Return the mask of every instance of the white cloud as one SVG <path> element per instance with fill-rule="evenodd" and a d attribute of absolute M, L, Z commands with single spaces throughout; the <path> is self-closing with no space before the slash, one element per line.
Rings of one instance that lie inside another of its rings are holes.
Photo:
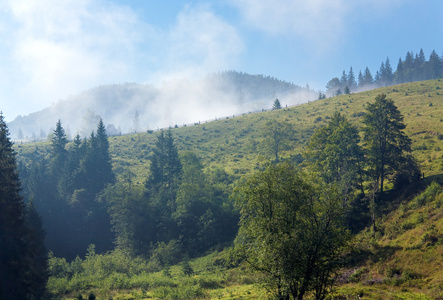
<path fill-rule="evenodd" d="M 13 116 L 7 112 L 9 118 L 39 110 L 59 100 L 88 88 L 102 84 L 152 80 L 162 81 L 169 78 L 194 78 L 203 76 L 210 72 L 232 68 L 243 49 L 243 43 L 235 28 L 215 15 L 209 6 L 187 7 L 178 14 L 175 24 L 168 30 L 161 31 L 147 23 L 128 6 L 118 5 L 105 0 L 7 0 L 0 5 L 0 22 L 0 63 L 0 79 L 5 79 L 0 82 L 0 99 L 17 99 L 14 103 L 8 102 L 3 109 L 13 111 Z"/>
<path fill-rule="evenodd" d="M 300 38 L 303 42 L 307 42 L 306 47 L 310 48 L 314 51 L 328 51 L 332 47 L 336 47 L 346 39 L 346 35 L 352 27 L 353 22 L 364 16 L 370 16 L 375 22 L 374 17 L 400 4 L 402 0 L 363 0 L 357 1 L 335 0 L 280 0 L 276 1 L 264 0 L 226 0 L 232 5 L 238 8 L 247 24 L 269 34 L 287 37 L 292 37 L 295 42 Z M 415 0 L 404 0 L 407 1 L 417 1 Z"/>
<path fill-rule="evenodd" d="M 21 109 L 26 113 L 36 109 L 40 109 L 57 100 L 90 87 L 104 83 L 128 81 L 133 78 L 137 64 L 136 59 L 138 55 L 136 47 L 143 39 L 154 35 L 154 31 L 145 24 L 128 8 L 98 1 L 88 0 L 64 0 L 60 1 L 40 0 L 11 0 L 1 7 L 3 12 L 9 16 L 8 22 L 2 22 L 0 34 L 9 40 L 7 51 L 3 50 L 3 54 L 8 55 L 8 65 L 2 64 L 1 77 L 10 77 L 9 95 L 0 94 L 0 98 L 26 98 L 29 103 Z M 4 86 L 0 86 L 4 92 Z"/>
<path fill-rule="evenodd" d="M 238 59 L 244 48 L 243 41 L 235 28 L 215 15 L 206 5 L 195 8 L 186 7 L 177 17 L 176 23 L 169 32 L 165 33 L 167 47 L 162 68 L 154 77 L 161 77 L 162 79 L 175 78 L 194 78 L 204 76 L 209 72 L 213 72 L 230 68 L 236 65 Z"/>

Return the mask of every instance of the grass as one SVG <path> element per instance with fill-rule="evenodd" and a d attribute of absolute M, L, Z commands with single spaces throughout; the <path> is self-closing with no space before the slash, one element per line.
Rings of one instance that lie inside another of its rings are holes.
<path fill-rule="evenodd" d="M 69 263 L 62 258 L 49 258 L 51 275 L 47 288 L 55 298 L 74 299 L 80 295 L 85 298 L 92 292 L 100 299 L 197 299 L 202 298 L 209 299 L 259 299 L 266 293 L 252 283 L 256 280 L 241 267 L 227 268 L 219 263 L 223 258 L 223 253 L 215 251 L 205 256 L 189 261 L 192 269 L 192 274 L 185 274 L 180 264 L 165 268 L 161 271 L 150 271 L 149 262 L 138 258 L 131 259 L 128 255 L 118 250 L 104 254 L 89 254 L 83 259 L 78 258 L 74 261 Z"/>
<path fill-rule="evenodd" d="M 411 199 L 400 198 L 393 201 L 400 201 L 398 208 L 379 219 L 377 233 L 366 230 L 355 237 L 355 247 L 348 268 L 344 270 L 344 279 L 336 291 L 338 295 L 350 295 L 359 296 L 364 299 L 443 299 L 443 293 L 443 232 L 443 193 L 440 184 L 433 182 Z"/>

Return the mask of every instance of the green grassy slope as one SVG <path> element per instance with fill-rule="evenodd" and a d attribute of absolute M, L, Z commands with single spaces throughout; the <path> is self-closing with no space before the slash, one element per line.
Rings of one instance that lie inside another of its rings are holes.
<path fill-rule="evenodd" d="M 239 117 L 224 119 L 203 124 L 173 129 L 173 133 L 180 151 L 193 151 L 199 156 L 206 167 L 223 167 L 231 174 L 243 174 L 251 172 L 263 159 L 260 144 L 263 138 L 261 131 L 263 124 L 269 120 L 285 121 L 291 123 L 295 131 L 295 135 L 290 150 L 283 153 L 283 157 L 294 157 L 302 152 L 304 146 L 316 128 L 324 125 L 335 111 L 339 111 L 348 117 L 351 122 L 360 127 L 366 103 L 373 102 L 377 94 L 386 93 L 388 98 L 392 98 L 405 118 L 406 132 L 411 138 L 413 143 L 413 153 L 420 163 L 426 176 L 440 174 L 443 170 L 441 159 L 443 152 L 443 123 L 443 81 L 434 80 L 432 81 L 410 83 L 349 95 L 345 95 L 278 110 L 244 115 Z M 141 133 L 110 138 L 111 149 L 115 170 L 119 175 L 128 170 L 134 173 L 138 182 L 143 182 L 147 176 L 148 160 L 156 134 Z"/>
<path fill-rule="evenodd" d="M 366 103 L 373 102 L 377 94 L 386 93 L 388 98 L 392 98 L 405 118 L 406 132 L 413 141 L 413 153 L 420 163 L 426 176 L 440 174 L 443 170 L 441 159 L 443 152 L 443 129 L 443 80 L 432 80 L 421 82 L 409 83 L 348 95 L 343 95 L 283 109 L 250 114 L 246 113 L 242 116 L 214 121 L 197 125 L 172 129 L 179 151 L 194 151 L 202 160 L 203 165 L 208 168 L 217 167 L 225 168 L 231 174 L 244 174 L 253 171 L 264 158 L 260 144 L 263 138 L 261 129 L 266 121 L 271 120 L 286 121 L 293 125 L 295 133 L 290 150 L 283 153 L 283 157 L 295 157 L 302 152 L 305 145 L 316 128 L 325 125 L 334 111 L 338 111 L 347 116 L 350 121 L 360 127 Z M 146 177 L 149 164 L 149 156 L 156 137 L 156 132 L 110 137 L 110 151 L 113 161 L 114 170 L 120 177 L 130 172 L 134 175 L 137 182 L 144 182 Z M 19 154 L 25 154 L 34 151 L 35 146 L 44 147 L 45 143 L 25 144 L 16 146 Z"/>

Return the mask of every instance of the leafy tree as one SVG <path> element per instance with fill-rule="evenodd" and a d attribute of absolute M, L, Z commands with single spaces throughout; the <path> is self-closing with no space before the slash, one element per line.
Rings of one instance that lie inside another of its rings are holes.
<path fill-rule="evenodd" d="M 338 195 L 333 189 L 325 188 L 320 189 L 312 184 L 314 179 L 298 171 L 295 166 L 286 162 L 280 164 L 270 165 L 265 171 L 254 174 L 240 184 L 236 190 L 235 194 L 241 214 L 239 234 L 236 239 L 236 248 L 239 253 L 252 267 L 256 271 L 264 275 L 264 282 L 269 289 L 277 295 L 278 299 L 303 299 L 307 293 L 313 292 L 316 299 L 323 299 L 328 293 L 333 283 L 334 273 L 339 266 L 341 252 L 348 243 L 349 235 L 342 222 L 342 206 Z"/>
<path fill-rule="evenodd" d="M 118 182 L 105 188 L 101 196 L 109 205 L 109 212 L 111 219 L 112 228 L 115 233 L 115 244 L 120 249 L 128 250 L 133 256 L 142 255 L 149 255 L 150 247 L 150 243 L 156 241 L 156 235 L 154 219 L 148 203 L 143 196 L 144 192 L 143 188 L 134 184 L 130 181 L 118 181 Z"/>
<path fill-rule="evenodd" d="M 343 192 L 343 197 L 345 201 L 347 200 L 353 190 L 357 187 L 363 190 L 362 184 L 363 178 L 363 164 L 364 160 L 363 151 L 359 145 L 360 137 L 357 128 L 350 123 L 347 119 L 338 112 L 335 112 L 326 126 L 316 130 L 312 136 L 306 148 L 305 157 L 312 167 L 316 171 L 320 174 L 326 183 L 336 183 L 340 185 Z"/>
<path fill-rule="evenodd" d="M 282 107 L 280 102 L 279 99 L 275 99 L 274 103 L 273 104 L 272 110 L 281 109 Z"/>
<path fill-rule="evenodd" d="M 328 82 L 326 86 L 327 94 L 330 95 L 336 95 L 337 90 L 340 90 L 341 86 L 341 82 L 340 82 L 339 78 L 335 77 Z"/>
<path fill-rule="evenodd" d="M 279 156 L 281 151 L 287 149 L 289 144 L 290 139 L 293 133 L 293 128 L 289 123 L 277 121 L 269 121 L 264 124 L 262 131 L 265 138 L 263 142 L 263 146 L 264 150 L 271 154 L 271 155 L 275 157 L 275 162 L 279 162 Z"/>
<path fill-rule="evenodd" d="M 0 251 L 0 299 L 25 299 L 38 298 L 42 296 L 43 290 L 41 284 L 45 285 L 46 275 L 39 266 L 41 243 L 42 241 L 34 235 L 34 231 L 30 229 L 27 223 L 27 217 L 26 210 L 21 193 L 21 184 L 17 170 L 16 155 L 9 137 L 9 132 L 6 123 L 2 114 L 0 112 L 0 238 L 1 242 Z"/>
<path fill-rule="evenodd" d="M 395 105 L 391 99 L 387 99 L 385 94 L 379 94 L 375 99 L 375 103 L 368 103 L 367 112 L 363 119 L 364 144 L 372 170 L 372 176 L 376 184 L 375 188 L 383 194 L 384 185 L 384 181 L 387 175 L 395 173 L 400 161 L 404 154 L 411 151 L 411 141 L 403 131 L 406 127 L 403 122 L 403 116 Z"/>

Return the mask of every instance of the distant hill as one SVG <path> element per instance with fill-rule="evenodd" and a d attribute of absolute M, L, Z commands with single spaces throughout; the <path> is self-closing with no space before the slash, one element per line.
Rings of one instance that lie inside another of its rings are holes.
<path fill-rule="evenodd" d="M 108 132 L 112 135 L 131 132 L 141 132 L 146 130 L 197 122 L 271 107 L 273 102 L 277 97 L 283 105 L 293 105 L 315 99 L 317 94 L 308 88 L 303 88 L 294 84 L 263 75 L 253 75 L 231 71 L 227 71 L 208 75 L 199 81 L 181 80 L 173 80 L 164 82 L 159 86 L 133 83 L 117 84 L 97 87 L 60 101 L 50 107 L 26 116 L 20 116 L 8 124 L 13 140 L 33 140 L 44 139 L 51 133 L 56 122 L 60 119 L 68 134 L 72 137 L 78 133 L 83 137 L 88 136 L 95 127 L 100 116 L 108 127 Z"/>

